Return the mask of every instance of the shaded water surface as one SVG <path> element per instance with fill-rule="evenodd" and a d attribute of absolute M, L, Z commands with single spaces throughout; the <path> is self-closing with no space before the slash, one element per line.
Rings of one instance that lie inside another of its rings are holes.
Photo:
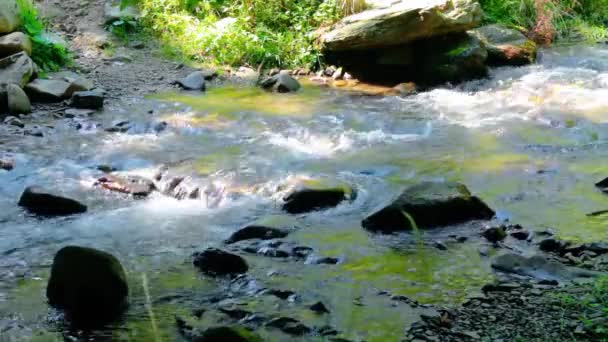
<path fill-rule="evenodd" d="M 43 137 L 9 137 L 0 131 L 0 144 L 16 158 L 16 169 L 0 173 L 0 338 L 49 341 L 63 337 L 57 314 L 46 306 L 44 293 L 53 254 L 64 245 L 77 244 L 96 247 L 116 254 L 128 271 L 132 303 L 123 323 L 95 335 L 95 339 L 142 341 L 178 339 L 173 317 L 178 313 L 201 327 L 226 319 L 212 312 L 198 321 L 191 316 L 210 294 L 226 292 L 230 284 L 200 276 L 191 265 L 189 255 L 208 246 L 217 246 L 239 227 L 255 222 L 294 229 L 286 240 L 315 248 L 315 255 L 340 257 L 339 265 L 315 265 L 248 255 L 253 289 L 265 287 L 293 290 L 299 296 L 294 300 L 282 300 L 241 289 L 236 300 L 250 311 L 294 317 L 311 326 L 331 325 L 352 340 L 393 341 L 403 336 L 404 328 L 426 309 L 390 299 L 385 293 L 407 296 L 422 303 L 455 304 L 492 278 L 488 259 L 477 251 L 486 245 L 475 237 L 480 228 L 478 223 L 423 233 L 423 241 L 442 241 L 449 248 L 445 251 L 415 241 L 409 234 L 387 237 L 369 235 L 360 226 L 361 219 L 391 201 L 403 188 L 420 180 L 460 180 L 498 212 L 498 217 L 534 230 L 552 229 L 561 237 L 580 241 L 606 239 L 608 216 L 586 217 L 587 213 L 608 208 L 608 198 L 592 186 L 608 174 L 608 48 L 576 46 L 545 51 L 538 65 L 494 70 L 490 79 L 422 93 L 407 98 L 357 96 L 309 86 L 296 95 L 275 95 L 248 88 L 217 88 L 202 94 L 155 94 L 146 99 L 129 99 L 89 118 L 74 120 L 41 120 L 55 127 Z M 178 200 L 157 193 L 145 200 L 135 200 L 94 188 L 98 165 L 109 165 L 125 173 L 151 176 L 164 164 L 203 190 L 198 199 Z M 280 210 L 281 199 L 293 183 L 322 179 L 349 185 L 357 190 L 357 199 L 327 211 L 289 217 Z M 40 220 L 27 215 L 15 205 L 22 190 L 34 183 L 86 202 L 90 212 L 76 217 Z M 133 123 L 127 133 L 107 133 L 103 129 L 122 119 Z M 309 311 L 306 306 L 320 300 L 328 306 L 332 314 L 320 316 Z M 156 332 L 145 307 L 143 279 L 147 280 Z M 274 330 L 263 329 L 259 332 L 270 340 L 285 341 L 294 339 Z M 451 234 L 471 236 L 468 243 L 456 243 Z M 153 128 L 162 120 L 169 125 L 159 133 Z"/>

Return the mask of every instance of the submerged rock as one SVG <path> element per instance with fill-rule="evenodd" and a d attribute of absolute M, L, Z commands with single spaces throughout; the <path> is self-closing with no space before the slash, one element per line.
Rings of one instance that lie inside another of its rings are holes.
<path fill-rule="evenodd" d="M 596 183 L 595 186 L 601 190 L 602 192 L 607 193 L 608 193 L 608 178 L 606 178 Z"/>
<path fill-rule="evenodd" d="M 32 45 L 30 37 L 21 32 L 13 32 L 13 33 L 0 37 L 0 58 L 6 57 L 17 53 L 24 52 L 29 55 L 31 55 L 32 49 Z"/>
<path fill-rule="evenodd" d="M 228 244 L 234 243 L 240 241 L 252 239 L 257 239 L 266 240 L 286 237 L 289 233 L 285 230 L 276 228 L 261 226 L 252 225 L 254 226 L 248 226 L 239 230 L 231 235 L 225 242 Z"/>
<path fill-rule="evenodd" d="M 88 207 L 75 200 L 68 198 L 52 194 L 40 187 L 34 186 L 29 186 L 23 193 L 18 203 L 19 206 L 23 207 L 32 213 L 40 215 L 51 216 L 59 216 L 76 214 L 86 212 Z"/>
<path fill-rule="evenodd" d="M 491 267 L 502 272 L 526 276 L 542 280 L 571 280 L 577 278 L 587 278 L 601 275 L 601 273 L 572 267 L 567 267 L 560 263 L 554 261 L 550 261 L 543 257 L 538 255 L 527 257 L 510 253 L 496 257 L 492 262 Z"/>
<path fill-rule="evenodd" d="M 0 158 L 0 170 L 10 171 L 15 167 L 15 163 L 14 160 L 6 158 Z"/>
<path fill-rule="evenodd" d="M 317 313 L 322 314 L 328 313 L 330 312 L 325 305 L 321 302 L 316 302 L 318 303 L 313 304 L 309 307 L 310 309 L 311 310 Z"/>
<path fill-rule="evenodd" d="M 331 31 L 321 37 L 324 48 L 329 51 L 344 51 L 372 49 L 398 45 L 430 37 L 461 32 L 474 28 L 482 19 L 482 10 L 478 2 L 473 0 L 422 0 L 418 1 L 400 1 L 389 7 L 369 10 L 344 18 L 333 27 Z"/>
<path fill-rule="evenodd" d="M 207 329 L 201 333 L 193 335 L 192 341 L 197 342 L 263 342 L 262 338 L 258 335 L 243 328 L 234 326 L 222 326 L 218 327 L 212 327 Z"/>
<path fill-rule="evenodd" d="M 281 72 L 278 74 L 268 78 L 261 82 L 262 88 L 276 92 L 281 93 L 295 92 L 299 90 L 301 86 L 299 82 L 288 74 L 283 72 Z"/>
<path fill-rule="evenodd" d="M 175 83 L 181 87 L 186 90 L 193 90 L 204 91 L 206 88 L 205 79 L 206 81 L 206 74 L 201 71 L 196 71 L 183 78 L 176 81 Z"/>
<path fill-rule="evenodd" d="M 342 202 L 349 199 L 349 195 L 352 196 L 352 191 L 347 191 L 350 189 L 340 188 L 308 188 L 304 187 L 294 191 L 285 197 L 284 200 L 283 210 L 291 214 L 300 214 L 335 207 Z"/>
<path fill-rule="evenodd" d="M 279 317 L 281 318 L 276 318 L 269 321 L 266 325 L 268 327 L 273 327 L 279 329 L 285 333 L 296 336 L 300 336 L 308 334 L 312 332 L 312 329 L 295 319 L 287 317 Z"/>
<path fill-rule="evenodd" d="M 423 182 L 406 189 L 396 201 L 386 207 L 363 220 L 362 224 L 365 229 L 375 232 L 387 233 L 410 230 L 414 228 L 414 223 L 419 229 L 424 229 L 461 223 L 473 220 L 489 220 L 496 214 L 480 199 L 469 192 L 465 185 L 453 182 Z"/>
<path fill-rule="evenodd" d="M 481 27 L 471 31 L 471 33 L 478 37 L 485 45 L 488 51 L 488 64 L 498 66 L 506 65 L 517 66 L 529 64 L 535 61 L 537 53 L 537 45 L 531 40 L 526 37 L 519 31 L 497 24 L 492 24 Z"/>
<path fill-rule="evenodd" d="M 214 276 L 233 275 L 245 273 L 247 272 L 249 267 L 244 259 L 237 255 L 226 252 L 225 251 L 213 248 L 210 248 L 202 252 L 194 254 L 194 259 L 193 264 L 204 273 L 210 275 Z"/>
<path fill-rule="evenodd" d="M 54 259 L 46 292 L 49 304 L 59 309 L 64 310 L 70 321 L 76 325 L 95 326 L 100 326 L 117 318 L 127 306 L 128 286 L 124 269 L 118 260 L 111 254 L 91 248 L 73 246 L 69 246 L 59 250 Z"/>
<path fill-rule="evenodd" d="M 145 178 L 137 176 L 132 176 L 120 177 L 112 175 L 106 175 L 98 179 L 97 185 L 108 190 L 132 195 L 136 197 L 146 197 L 156 190 L 154 182 Z"/>

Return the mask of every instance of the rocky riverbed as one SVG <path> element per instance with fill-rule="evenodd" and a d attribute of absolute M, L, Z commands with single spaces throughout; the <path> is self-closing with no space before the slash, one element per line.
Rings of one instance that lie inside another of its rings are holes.
<path fill-rule="evenodd" d="M 238 341 L 329 341 L 600 340 L 598 328 L 607 323 L 598 281 L 608 269 L 606 225 L 606 148 L 605 114 L 608 71 L 605 46 L 567 46 L 541 50 L 538 63 L 526 66 L 537 55 L 522 47 L 512 66 L 488 69 L 488 77 L 455 86 L 447 85 L 422 91 L 415 83 L 376 87 L 356 81 L 344 68 L 329 67 L 312 76 L 308 70 L 270 70 L 263 82 L 256 67 L 221 70 L 195 69 L 152 56 L 155 46 L 127 43 L 108 56 L 108 37 L 94 13 L 103 13 L 102 2 L 91 1 L 83 12 L 78 1 L 48 4 L 44 11 L 76 52 L 76 79 L 105 90 L 102 109 L 71 108 L 74 99 L 49 104 L 33 102 L 33 114 L 9 117 L 0 128 L 0 269 L 0 339 L 21 340 L 213 341 L 231 339 Z M 500 35 L 503 43 L 487 49 L 490 66 L 505 57 L 514 45 L 530 46 L 515 32 L 507 34 L 494 26 L 465 34 L 483 41 Z M 348 23 L 339 23 L 334 29 L 348 29 Z M 455 33 L 471 28 L 467 21 Z"/>

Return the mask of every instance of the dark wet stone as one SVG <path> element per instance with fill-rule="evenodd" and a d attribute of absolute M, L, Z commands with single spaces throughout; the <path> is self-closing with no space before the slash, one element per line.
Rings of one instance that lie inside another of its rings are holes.
<path fill-rule="evenodd" d="M 19 201 L 18 205 L 26 209 L 30 212 L 38 215 L 51 216 L 61 216 L 82 213 L 87 211 L 87 206 L 75 200 L 68 198 L 52 194 L 40 187 L 35 186 L 31 186 L 26 188 Z"/>
<path fill-rule="evenodd" d="M 200 319 L 204 314 L 207 311 L 204 309 L 196 309 L 194 310 L 193 311 L 193 316 Z"/>
<path fill-rule="evenodd" d="M 317 333 L 322 336 L 333 336 L 338 335 L 339 332 L 334 328 L 330 326 L 324 326 L 317 329 Z"/>
<path fill-rule="evenodd" d="M 472 196 L 466 186 L 453 182 L 423 182 L 405 190 L 400 197 L 388 206 L 366 218 L 362 223 L 363 227 L 373 232 L 388 233 L 399 231 L 405 231 L 413 229 L 411 218 L 418 228 L 424 229 L 461 223 L 473 220 L 487 220 L 492 218 L 496 213 L 478 198 Z"/>
<path fill-rule="evenodd" d="M 15 164 L 13 160 L 9 159 L 0 159 L 0 168 L 1 170 L 10 171 L 14 168 Z"/>
<path fill-rule="evenodd" d="M 149 196 L 152 192 L 156 191 L 156 187 L 153 181 L 137 176 L 132 176 L 120 177 L 112 175 L 106 175 L 99 178 L 96 184 L 97 185 L 105 189 L 112 191 L 131 195 L 140 198 Z"/>
<path fill-rule="evenodd" d="M 530 236 L 530 232 L 526 230 L 522 229 L 520 230 L 515 230 L 510 232 L 509 235 L 518 240 L 527 240 Z"/>
<path fill-rule="evenodd" d="M 105 129 L 105 131 L 114 133 L 118 132 L 120 133 L 124 133 L 128 131 L 132 128 L 132 123 L 128 121 L 120 121 L 115 123 L 110 127 Z"/>
<path fill-rule="evenodd" d="M 498 256 L 491 263 L 492 268 L 505 273 L 517 274 L 522 276 L 526 276 L 538 279 L 555 280 L 565 279 L 569 280 L 577 278 L 586 278 L 598 276 L 600 273 L 572 267 L 568 267 L 558 262 L 548 260 L 540 255 L 526 257 L 511 253 Z"/>
<path fill-rule="evenodd" d="M 240 241 L 252 239 L 259 239 L 266 240 L 286 237 L 289 233 L 285 230 L 276 228 L 261 226 L 257 226 L 248 226 L 239 230 L 231 235 L 225 242 L 228 244 L 234 243 Z"/>
<path fill-rule="evenodd" d="M 313 261 L 313 264 L 321 264 L 334 265 L 339 263 L 340 261 L 340 259 L 333 257 L 322 257 Z"/>
<path fill-rule="evenodd" d="M 305 246 L 297 246 L 292 249 L 292 253 L 294 257 L 298 258 L 302 258 L 302 259 L 306 258 L 314 251 L 313 248 Z"/>
<path fill-rule="evenodd" d="M 498 227 L 493 227 L 486 229 L 482 232 L 482 236 L 492 243 L 496 243 L 505 239 L 507 235 L 506 230 L 504 226 L 500 226 Z"/>
<path fill-rule="evenodd" d="M 204 91 L 206 87 L 205 80 L 205 74 L 201 71 L 196 71 L 181 79 L 175 82 L 177 84 L 181 87 L 186 90 L 191 90 Z"/>
<path fill-rule="evenodd" d="M 328 313 L 330 312 L 328 308 L 321 302 L 317 302 L 309 307 L 310 309 L 311 310 L 317 313 L 324 314 L 324 313 Z"/>
<path fill-rule="evenodd" d="M 218 309 L 221 312 L 225 314 L 231 318 L 239 320 L 251 315 L 251 312 L 242 309 L 229 307 L 223 307 Z"/>
<path fill-rule="evenodd" d="M 117 171 L 118 169 L 110 165 L 103 164 L 97 166 L 97 170 L 98 170 L 105 173 L 109 173 Z"/>
<path fill-rule="evenodd" d="M 192 342 L 263 342 L 262 338 L 256 334 L 245 329 L 240 327 L 230 326 L 222 326 L 220 327 L 215 327 L 209 328 L 204 331 L 203 332 L 192 337 Z"/>
<path fill-rule="evenodd" d="M 597 187 L 604 192 L 607 192 L 608 194 L 608 178 L 606 178 L 596 183 L 595 186 Z"/>
<path fill-rule="evenodd" d="M 194 259 L 193 264 L 201 271 L 206 274 L 214 276 L 231 275 L 246 273 L 248 270 L 248 266 L 246 262 L 242 257 L 214 248 L 210 248 L 202 252 L 194 254 Z"/>
<path fill-rule="evenodd" d="M 64 311 L 71 322 L 80 326 L 100 326 L 119 317 L 127 306 L 128 286 L 125 273 L 119 261 L 113 255 L 95 249 L 75 246 L 69 246 L 59 250 L 54 259 L 46 292 L 49 304 Z"/>
<path fill-rule="evenodd" d="M 554 238 L 543 239 L 539 244 L 539 248 L 543 251 L 548 252 L 560 253 L 563 250 L 565 246 L 564 242 Z"/>
<path fill-rule="evenodd" d="M 435 241 L 432 246 L 439 250 L 444 250 L 444 251 L 448 249 L 448 248 L 443 242 L 439 241 Z"/>
<path fill-rule="evenodd" d="M 294 92 L 298 91 L 301 87 L 298 81 L 285 72 L 280 72 L 280 73 L 266 79 L 261 82 L 262 88 L 274 91 L 280 93 Z"/>
<path fill-rule="evenodd" d="M 311 333 L 311 329 L 297 320 L 287 317 L 282 317 L 273 319 L 266 324 L 266 326 L 271 327 L 277 328 L 286 333 L 292 335 L 296 336 L 300 336 L 305 335 Z"/>
<path fill-rule="evenodd" d="M 515 283 L 494 283 L 492 284 L 487 284 L 482 287 L 482 291 L 485 293 L 492 292 L 509 292 L 520 288 L 521 287 L 519 284 Z"/>
<path fill-rule="evenodd" d="M 83 109 L 99 109 L 103 107 L 104 103 L 104 92 L 97 90 L 92 90 L 90 91 L 85 91 L 75 92 L 72 96 L 71 100 L 70 105 L 76 108 Z"/>
<path fill-rule="evenodd" d="M 304 213 L 336 207 L 338 204 L 347 199 L 346 190 L 339 188 L 333 189 L 301 189 L 293 192 L 284 199 L 286 203 L 283 205 L 283 209 L 289 213 L 294 214 Z"/>
<path fill-rule="evenodd" d="M 269 289 L 266 293 L 274 296 L 281 299 L 286 300 L 293 296 L 295 296 L 295 292 L 289 290 Z"/>

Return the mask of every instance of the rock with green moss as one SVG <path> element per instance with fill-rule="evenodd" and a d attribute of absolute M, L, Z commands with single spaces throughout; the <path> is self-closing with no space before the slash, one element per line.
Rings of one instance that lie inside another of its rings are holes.
<path fill-rule="evenodd" d="M 32 49 L 32 45 L 30 37 L 21 32 L 16 32 L 0 37 L 0 58 L 6 57 L 20 52 L 24 52 L 29 55 L 31 55 Z"/>
<path fill-rule="evenodd" d="M 321 39 L 326 51 L 344 51 L 376 49 L 405 44 L 418 40 L 453 33 L 463 32 L 477 26 L 482 18 L 482 11 L 478 2 L 474 0 L 423 0 L 413 1 L 406 0 L 397 2 L 387 7 L 371 9 L 345 18 L 335 25 L 332 30 L 323 35 Z"/>
<path fill-rule="evenodd" d="M 406 231 L 418 228 L 423 229 L 452 225 L 474 220 L 489 220 L 496 214 L 483 201 L 469 192 L 465 185 L 454 182 L 423 182 L 406 189 L 394 202 L 363 220 L 362 224 L 364 228 L 370 231 L 384 233 L 390 233 L 400 231 Z"/>
<path fill-rule="evenodd" d="M 110 254 L 102 251 L 85 247 L 69 246 L 62 249 L 55 255 L 47 288 L 47 297 L 50 305 L 64 311 L 69 321 L 76 326 L 90 327 L 101 326 L 118 318 L 127 306 L 128 286 L 124 269 L 118 260 Z"/>
<path fill-rule="evenodd" d="M 31 104 L 29 99 L 26 94 L 21 87 L 15 84 L 10 84 L 6 86 L 6 100 L 8 113 L 13 114 L 27 114 L 31 112 Z M 2 91 L 0 89 L 0 94 Z"/>
<path fill-rule="evenodd" d="M 488 51 L 488 64 L 496 66 L 508 65 L 511 66 L 519 66 L 532 63 L 536 60 L 537 52 L 537 45 L 531 40 L 526 37 L 519 31 L 497 24 L 483 26 L 483 27 L 469 31 L 483 41 Z"/>
<path fill-rule="evenodd" d="M 218 327 L 212 327 L 207 329 L 200 334 L 196 334 L 192 337 L 192 341 L 197 342 L 262 342 L 263 340 L 260 336 L 241 327 L 231 326 L 220 326 Z"/>
<path fill-rule="evenodd" d="M 10 33 L 15 31 L 21 24 L 21 18 L 19 8 L 16 0 L 2 0 L 0 3 L 0 34 Z"/>
<path fill-rule="evenodd" d="M 32 79 L 35 73 L 35 64 L 25 52 L 22 52 L 0 59 L 0 83 L 7 84 L 13 83 L 23 87 Z"/>

